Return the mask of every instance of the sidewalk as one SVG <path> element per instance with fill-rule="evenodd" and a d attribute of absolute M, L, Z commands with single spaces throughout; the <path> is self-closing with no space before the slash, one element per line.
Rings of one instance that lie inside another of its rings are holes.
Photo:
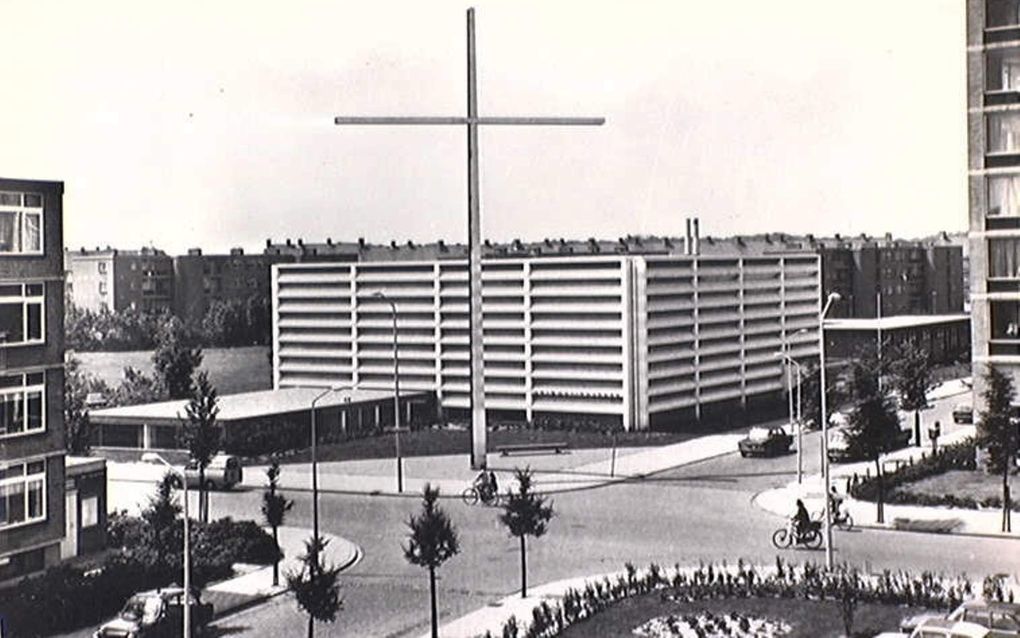
<path fill-rule="evenodd" d="M 578 450 L 560 455 L 522 456 L 502 457 L 494 453 L 490 454 L 489 467 L 499 476 L 501 489 L 514 488 L 513 472 L 516 467 L 532 467 L 537 492 L 551 493 L 591 488 L 618 481 L 638 479 L 672 468 L 736 451 L 738 442 L 745 434 L 710 435 L 666 446 L 638 448 L 617 448 L 615 461 L 609 448 Z M 361 494 L 419 496 L 426 482 L 439 487 L 443 496 L 458 496 L 473 483 L 476 472 L 470 469 L 469 455 L 465 454 L 423 458 L 415 457 L 404 460 L 404 491 L 397 493 L 394 459 L 319 463 L 319 490 Z M 286 490 L 311 490 L 310 464 L 284 465 L 280 477 L 280 487 Z M 251 466 L 245 468 L 243 485 L 249 488 L 263 488 L 266 466 Z M 427 471 L 429 478 L 422 476 Z"/>
<path fill-rule="evenodd" d="M 1011 537 L 1017 537 L 1020 532 L 1004 533 L 1000 531 L 1001 514 L 999 510 L 976 510 L 957 508 L 888 504 L 884 505 L 886 524 L 875 523 L 876 507 L 874 503 L 856 500 L 846 496 L 844 503 L 854 521 L 854 526 L 885 529 L 892 529 L 894 520 L 898 518 L 919 521 L 945 522 L 958 521 L 952 533 Z M 820 474 L 806 475 L 802 484 L 792 482 L 784 486 L 759 493 L 753 499 L 754 504 L 765 511 L 784 517 L 792 516 L 796 500 L 801 498 L 809 512 L 818 512 L 825 508 L 823 480 Z M 855 473 L 861 476 L 874 471 L 874 463 L 865 461 L 855 463 L 830 465 L 831 480 L 841 495 L 845 493 L 846 481 Z M 911 446 L 883 456 L 883 461 L 898 460 L 905 463 L 908 459 L 919 460 L 922 453 L 930 454 L 930 449 Z M 941 444 L 952 444 L 974 435 L 974 426 L 963 426 L 940 438 Z"/>
<path fill-rule="evenodd" d="M 284 555 L 279 565 L 280 584 L 274 587 L 272 583 L 273 566 L 253 566 L 236 577 L 208 586 L 203 592 L 203 600 L 214 604 L 215 616 L 219 617 L 256 604 L 286 591 L 286 573 L 299 570 L 300 564 L 298 557 L 305 552 L 304 541 L 311 537 L 311 530 L 291 527 L 280 527 L 278 531 L 280 548 Z M 346 570 L 359 561 L 362 555 L 361 549 L 350 541 L 334 535 L 319 532 L 328 542 L 323 552 L 326 563 Z"/>

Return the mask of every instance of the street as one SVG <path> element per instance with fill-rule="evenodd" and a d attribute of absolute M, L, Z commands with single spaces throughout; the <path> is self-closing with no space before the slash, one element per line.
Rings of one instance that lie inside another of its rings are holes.
<path fill-rule="evenodd" d="M 648 479 L 553 495 L 556 513 L 546 536 L 528 542 L 529 584 L 618 570 L 626 563 L 692 564 L 701 560 L 774 562 L 777 552 L 770 543 L 770 533 L 785 522 L 756 508 L 750 501 L 756 492 L 793 480 L 796 469 L 796 454 L 773 459 L 742 459 L 735 453 L 669 471 Z M 428 590 L 426 573 L 404 561 L 401 548 L 409 515 L 419 508 L 418 498 L 325 494 L 320 503 L 323 529 L 354 541 L 364 549 L 364 559 L 342 575 L 345 606 L 336 624 L 318 627 L 322 635 L 417 636 L 428 629 Z M 464 505 L 457 497 L 442 501 L 460 533 L 461 553 L 441 568 L 439 602 L 443 620 L 450 620 L 516 591 L 520 582 L 517 546 L 497 521 L 497 509 Z M 1020 571 L 1020 557 L 1012 540 L 869 530 L 835 533 L 836 558 L 871 570 L 892 569 L 929 570 L 977 575 Z M 284 635 L 305 622 L 291 597 L 284 596 L 217 622 L 220 635 Z M 260 492 L 214 495 L 214 514 L 248 518 L 258 507 Z M 290 494 L 296 503 L 287 524 L 310 527 L 310 494 L 302 492 Z M 820 434 L 812 433 L 805 436 L 805 470 L 817 470 Z M 822 551 L 778 551 L 786 560 L 823 562 Z M 925 415 L 925 423 L 938 417 L 947 428 L 951 399 Z"/>

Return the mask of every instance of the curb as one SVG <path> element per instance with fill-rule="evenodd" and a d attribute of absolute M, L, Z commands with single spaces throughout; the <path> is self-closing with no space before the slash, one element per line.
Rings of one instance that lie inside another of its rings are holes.
<path fill-rule="evenodd" d="M 214 613 L 212 619 L 213 622 L 225 619 L 243 612 L 276 598 L 290 591 L 288 587 L 284 586 L 280 586 L 279 590 L 268 593 L 255 596 L 236 605 Z M 336 566 L 341 573 L 360 562 L 364 555 L 363 549 L 359 545 L 348 540 L 348 541 L 354 548 L 353 554 L 345 563 Z"/>

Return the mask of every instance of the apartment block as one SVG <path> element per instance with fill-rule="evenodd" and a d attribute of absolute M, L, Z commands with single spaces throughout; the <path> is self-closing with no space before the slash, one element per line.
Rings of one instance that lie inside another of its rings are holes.
<path fill-rule="evenodd" d="M 173 258 L 162 251 L 154 248 L 144 247 L 138 250 L 122 250 L 108 248 L 104 249 L 69 251 L 65 252 L 65 264 L 67 271 L 67 294 L 76 307 L 96 311 L 107 310 L 117 312 L 126 310 L 149 311 L 170 310 L 173 306 L 173 281 L 174 269 Z"/>
<path fill-rule="evenodd" d="M 65 462 L 63 416 L 63 353 L 64 279 L 62 241 L 62 182 L 0 178 L 0 582 L 53 565 L 61 559 L 61 543 L 65 536 Z"/>
<path fill-rule="evenodd" d="M 967 0 L 967 45 L 969 225 L 973 360 L 975 367 L 975 409 L 981 410 L 982 374 L 985 365 L 993 365 L 1020 383 L 1020 229 L 1020 0 Z"/>
<path fill-rule="evenodd" d="M 578 418 L 624 429 L 684 429 L 695 424 L 753 420 L 783 405 L 784 369 L 777 352 L 787 347 L 796 359 L 817 358 L 820 269 L 817 254 L 780 249 L 771 254 L 759 248 L 706 238 L 704 255 L 690 239 L 685 242 L 689 254 L 629 254 L 595 242 L 586 253 L 559 252 L 566 244 L 548 247 L 552 256 L 512 255 L 489 257 L 483 261 L 483 309 L 485 401 L 492 420 L 535 421 Z M 390 299 L 396 307 L 401 391 L 434 391 L 448 419 L 467 419 L 469 403 L 467 263 L 454 247 L 443 247 L 455 254 L 447 259 L 282 264 L 273 267 L 274 335 L 274 384 L 275 388 L 356 384 L 362 387 L 393 387 L 394 355 Z"/>
<path fill-rule="evenodd" d="M 233 248 L 228 255 L 205 255 L 200 248 L 193 248 L 185 255 L 173 257 L 173 310 L 176 315 L 186 321 L 200 321 L 211 304 L 217 301 L 245 301 L 253 297 L 270 298 L 270 269 L 273 264 L 294 261 L 292 256 L 284 254 L 245 254 L 242 248 Z"/>

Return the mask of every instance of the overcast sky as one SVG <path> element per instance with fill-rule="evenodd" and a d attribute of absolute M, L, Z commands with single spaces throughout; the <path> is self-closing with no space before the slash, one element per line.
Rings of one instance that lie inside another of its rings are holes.
<path fill-rule="evenodd" d="M 604 127 L 539 129 L 501 127 L 481 132 L 483 236 L 498 240 L 683 233 L 683 218 L 698 215 L 705 235 L 770 231 L 918 235 L 966 228 L 966 136 L 964 3 L 957 0 L 761 0 L 630 2 L 476 2 L 480 112 L 489 115 L 585 115 L 606 117 Z M 466 237 L 465 134 L 462 128 L 334 127 L 334 115 L 461 115 L 465 108 L 465 3 L 416 0 L 380 2 L 49 2 L 0 0 L 4 34 L 0 41 L 0 176 L 65 181 L 65 243 L 71 247 L 154 245 L 176 254 L 194 245 L 218 252 L 235 245 L 260 251 L 266 239 L 459 241 Z"/>

